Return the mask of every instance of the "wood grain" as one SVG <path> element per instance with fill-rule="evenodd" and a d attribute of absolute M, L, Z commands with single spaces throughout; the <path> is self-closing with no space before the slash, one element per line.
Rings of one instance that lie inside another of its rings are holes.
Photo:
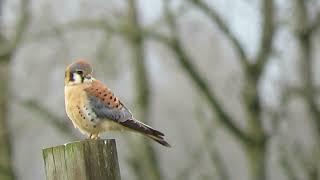
<path fill-rule="evenodd" d="M 117 155 L 116 144 L 114 139 L 108 139 L 106 140 L 88 140 L 76 142 L 69 143 L 64 145 L 43 149 L 43 156 L 45 165 L 46 175 L 46 180 L 120 180 L 120 173 Z"/>

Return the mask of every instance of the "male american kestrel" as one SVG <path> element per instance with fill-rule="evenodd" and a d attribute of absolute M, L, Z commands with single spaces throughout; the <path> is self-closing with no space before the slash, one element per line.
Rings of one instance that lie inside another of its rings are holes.
<path fill-rule="evenodd" d="M 68 66 L 65 72 L 65 104 L 66 112 L 75 127 L 79 129 L 82 133 L 88 135 L 90 139 L 98 139 L 101 132 L 116 130 L 129 130 L 141 133 L 163 145 L 169 147 L 171 146 L 164 140 L 164 134 L 139 121 L 134 118 L 128 108 L 112 93 L 110 89 L 101 82 L 92 77 L 92 68 L 90 64 L 83 60 L 78 60 Z"/>

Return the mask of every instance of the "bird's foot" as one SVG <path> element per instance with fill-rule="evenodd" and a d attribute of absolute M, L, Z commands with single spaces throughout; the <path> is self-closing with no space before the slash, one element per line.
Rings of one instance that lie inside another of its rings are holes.
<path fill-rule="evenodd" d="M 99 134 L 90 134 L 89 139 L 96 140 L 100 139 Z"/>

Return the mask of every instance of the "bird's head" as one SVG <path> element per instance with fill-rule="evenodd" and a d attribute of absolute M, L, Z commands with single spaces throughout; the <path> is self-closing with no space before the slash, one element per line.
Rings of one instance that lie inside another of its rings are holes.
<path fill-rule="evenodd" d="M 92 68 L 90 64 L 84 60 L 78 60 L 73 63 L 69 65 L 66 69 L 65 74 L 65 85 L 73 85 L 85 83 L 90 82 L 92 82 L 93 78 L 92 77 Z"/>

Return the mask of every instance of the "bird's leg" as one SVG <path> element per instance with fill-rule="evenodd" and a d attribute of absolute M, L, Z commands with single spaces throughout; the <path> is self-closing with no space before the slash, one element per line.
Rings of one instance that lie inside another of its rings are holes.
<path fill-rule="evenodd" d="M 94 138 L 92 138 L 93 136 L 93 134 L 90 134 L 88 138 L 89 140 Z"/>

